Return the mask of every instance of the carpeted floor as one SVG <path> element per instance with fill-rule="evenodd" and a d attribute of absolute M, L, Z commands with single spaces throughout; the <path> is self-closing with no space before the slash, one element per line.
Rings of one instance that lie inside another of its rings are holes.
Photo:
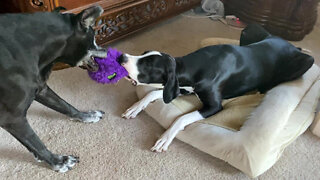
<path fill-rule="evenodd" d="M 250 179 L 242 173 L 225 162 L 210 156 L 178 140 L 174 140 L 167 153 L 154 153 L 149 150 L 157 139 L 164 131 L 155 121 L 143 112 L 136 119 L 126 120 L 120 117 L 123 112 L 137 100 L 134 87 L 128 82 L 122 80 L 116 85 L 103 85 L 97 84 L 89 79 L 85 71 L 77 68 L 71 68 L 65 70 L 54 72 L 48 83 L 60 96 L 81 110 L 101 109 L 106 112 L 105 118 L 96 124 L 85 124 L 71 121 L 66 117 L 51 110 L 37 103 L 33 103 L 28 113 L 29 122 L 49 149 L 55 153 L 80 155 L 80 163 L 76 165 L 72 171 L 62 174 L 50 170 L 44 164 L 36 162 L 33 157 L 23 146 L 4 130 L 0 130 L 0 179 L 119 179 Z M 139 54 L 146 50 L 157 50 L 166 52 L 176 56 L 180 56 L 197 49 L 201 40 L 208 37 L 218 37 L 239 38 L 240 31 L 228 27 L 220 23 L 205 19 L 193 19 L 182 16 L 178 16 L 163 23 L 115 43 L 111 45 L 126 53 Z M 272 168 L 257 179 L 306 179 L 311 180 L 320 178 L 320 155 L 319 151 L 320 143 L 320 138 L 314 136 L 308 130 L 286 149 L 280 159 Z M 302 42 L 294 42 L 300 46 L 312 50 L 315 56 L 320 57 L 320 29 L 318 25 Z"/>

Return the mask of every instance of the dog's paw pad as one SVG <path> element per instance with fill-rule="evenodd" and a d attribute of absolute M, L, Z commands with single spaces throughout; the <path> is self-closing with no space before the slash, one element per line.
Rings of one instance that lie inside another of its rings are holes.
<path fill-rule="evenodd" d="M 64 173 L 72 169 L 72 168 L 75 164 L 79 162 L 79 158 L 74 156 L 59 156 L 59 162 L 55 165 L 51 166 L 54 168 L 52 169 L 58 172 L 63 173 Z"/>

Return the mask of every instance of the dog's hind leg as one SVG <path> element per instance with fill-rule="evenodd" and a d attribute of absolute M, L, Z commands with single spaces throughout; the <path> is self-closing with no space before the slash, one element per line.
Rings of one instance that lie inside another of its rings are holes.
<path fill-rule="evenodd" d="M 11 119 L 7 121 L 0 119 L 1 123 L 0 125 L 26 147 L 29 151 L 33 153 L 35 157 L 38 161 L 44 161 L 50 165 L 53 170 L 61 172 L 65 172 L 69 170 L 78 162 L 79 162 L 78 158 L 73 156 L 64 156 L 53 154 L 49 151 L 32 129 L 27 121 L 28 120 L 24 117 L 20 117 L 8 116 L 6 117 Z"/>
<path fill-rule="evenodd" d="M 312 66 L 314 62 L 314 58 L 312 56 L 302 53 L 299 52 L 297 55 L 287 61 L 283 68 L 283 72 L 282 70 L 279 77 L 283 77 L 283 81 L 287 81 L 294 80 L 300 77 Z"/>
<path fill-rule="evenodd" d="M 299 52 L 297 55 L 292 58 L 288 59 L 287 61 L 283 62 L 283 64 L 276 73 L 274 77 L 275 77 L 272 81 L 266 84 L 262 84 L 258 89 L 261 93 L 264 93 L 281 83 L 294 80 L 300 77 L 312 66 L 314 62 L 314 58 L 306 54 L 302 53 Z"/>
<path fill-rule="evenodd" d="M 104 112 L 102 111 L 95 111 L 81 112 L 68 103 L 62 99 L 52 90 L 46 85 L 36 96 L 35 100 L 44 105 L 56 111 L 66 115 L 72 118 L 80 121 L 89 123 L 93 122 L 97 122 L 101 119 L 102 119 Z"/>

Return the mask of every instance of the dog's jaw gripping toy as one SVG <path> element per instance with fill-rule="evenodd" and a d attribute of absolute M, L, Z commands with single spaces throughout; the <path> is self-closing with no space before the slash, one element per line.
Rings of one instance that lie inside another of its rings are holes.
<path fill-rule="evenodd" d="M 98 71 L 94 72 L 88 71 L 88 73 L 91 79 L 99 83 L 106 84 L 112 84 L 116 83 L 121 79 L 124 77 L 128 76 L 128 73 L 124 67 L 119 64 L 117 60 L 122 54 L 122 52 L 115 50 L 117 49 L 108 48 L 107 57 L 105 58 L 94 58 L 97 63 L 99 67 Z"/>

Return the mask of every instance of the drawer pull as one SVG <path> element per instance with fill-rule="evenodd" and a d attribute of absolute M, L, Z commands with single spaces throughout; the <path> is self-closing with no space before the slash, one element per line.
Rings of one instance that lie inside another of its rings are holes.
<path fill-rule="evenodd" d="M 38 7 L 40 7 L 44 5 L 43 0 L 30 0 L 31 5 Z"/>

